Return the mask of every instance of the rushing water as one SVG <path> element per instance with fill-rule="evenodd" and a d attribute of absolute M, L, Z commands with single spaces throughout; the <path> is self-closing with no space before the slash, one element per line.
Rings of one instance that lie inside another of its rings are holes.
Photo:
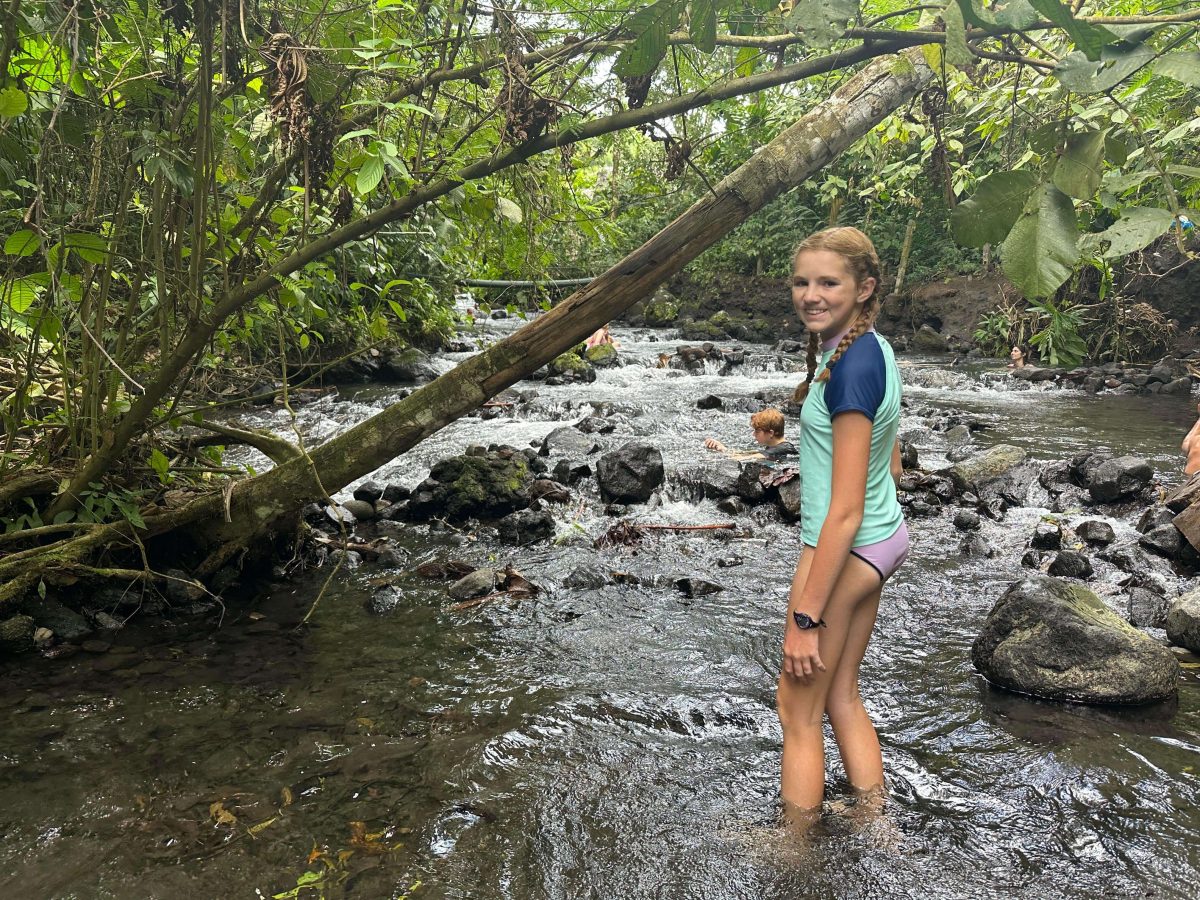
<path fill-rule="evenodd" d="M 996 558 L 963 557 L 947 518 L 914 520 L 910 561 L 888 586 L 863 673 L 864 699 L 879 727 L 891 793 L 886 817 L 863 828 L 837 808 L 848 797 L 831 742 L 829 810 L 808 844 L 800 846 L 776 827 L 780 736 L 773 706 L 784 598 L 797 550 L 797 531 L 762 508 L 740 518 L 749 538 L 705 532 L 654 537 L 635 547 L 592 550 L 592 539 L 610 524 L 591 485 L 564 511 L 554 546 L 516 549 L 473 535 L 414 527 L 403 538 L 414 562 L 458 558 L 475 564 L 512 563 L 543 589 L 537 598 L 452 610 L 443 584 L 367 566 L 348 572 L 311 571 L 212 621 L 132 621 L 107 652 L 7 666 L 0 694 L 0 811 L 4 897 L 252 897 L 291 896 L 521 898 L 1193 897 L 1200 868 L 1200 685 L 1189 675 L 1175 704 L 1132 710 L 1090 709 L 1033 701 L 988 689 L 969 664 L 969 649 L 986 612 L 1020 570 L 1017 560 L 1043 510 L 1017 509 L 982 527 Z M 547 387 L 514 418 L 461 420 L 375 474 L 376 480 L 416 484 L 434 460 L 478 442 L 523 446 L 607 401 L 628 420 L 607 445 L 642 436 L 662 447 L 669 473 L 704 458 L 703 436 L 748 445 L 747 412 L 696 411 L 700 395 L 781 397 L 797 379 L 759 347 L 743 372 L 686 376 L 651 366 L 672 344 L 620 332 L 626 365 L 586 387 Z M 1014 389 L 1001 374 L 903 360 L 910 405 L 902 424 L 931 468 L 944 460 L 942 436 L 926 426 L 935 412 L 966 411 L 985 424 L 976 441 L 1019 443 L 1044 459 L 1096 448 L 1147 455 L 1168 479 L 1192 413 L 1186 398 L 1090 396 L 1063 390 Z M 397 390 L 373 387 L 302 407 L 295 425 L 312 440 L 327 438 L 387 403 Z M 709 501 L 693 504 L 671 488 L 658 508 L 637 510 L 641 522 L 728 522 Z M 725 586 L 718 594 L 686 600 L 670 583 L 678 575 L 703 575 Z M 388 578 L 404 600 L 386 615 L 368 611 L 380 578 Z M 623 574 L 619 583 L 572 589 L 563 582 L 586 572 Z M 1116 572 L 1098 560 L 1094 588 L 1117 604 Z M 291 427 L 278 413 L 255 414 L 281 430 Z M 1130 523 L 1114 521 L 1120 540 L 1132 540 Z M 1172 592 L 1188 584 L 1160 572 Z M 307 627 L 294 627 L 320 597 Z"/>

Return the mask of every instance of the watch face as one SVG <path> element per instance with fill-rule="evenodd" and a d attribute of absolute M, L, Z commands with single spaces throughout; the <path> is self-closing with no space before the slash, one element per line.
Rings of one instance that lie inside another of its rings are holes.
<path fill-rule="evenodd" d="M 807 614 L 800 612 L 795 612 L 794 617 L 797 624 L 801 629 L 810 629 L 816 627 L 816 623 Z"/>

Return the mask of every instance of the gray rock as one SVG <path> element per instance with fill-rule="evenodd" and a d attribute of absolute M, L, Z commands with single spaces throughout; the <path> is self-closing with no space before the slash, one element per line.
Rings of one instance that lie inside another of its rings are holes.
<path fill-rule="evenodd" d="M 345 501 L 341 504 L 342 508 L 350 513 L 356 521 L 372 521 L 378 516 L 373 502 L 355 499 L 351 499 Z"/>
<path fill-rule="evenodd" d="M 356 516 L 342 505 L 328 505 L 324 511 L 326 516 L 333 522 L 348 528 L 352 528 L 357 522 Z"/>
<path fill-rule="evenodd" d="M 1182 595 L 1171 604 L 1165 618 L 1165 626 L 1168 639 L 1174 644 L 1185 647 L 1193 652 L 1200 653 L 1200 589 L 1196 589 Z"/>
<path fill-rule="evenodd" d="M 1153 469 L 1145 459 L 1132 456 L 1125 456 L 1103 462 L 1091 473 L 1085 484 L 1093 502 L 1112 502 L 1133 496 L 1148 485 L 1153 475 Z"/>
<path fill-rule="evenodd" d="M 527 509 L 515 512 L 501 519 L 497 524 L 500 539 L 506 543 L 524 545 L 552 539 L 556 530 L 555 520 L 551 514 L 544 510 Z"/>
<path fill-rule="evenodd" d="M 635 502 L 644 502 L 649 499 L 654 490 L 663 483 L 664 473 L 661 451 L 649 444 L 635 441 L 626 444 L 620 448 L 601 457 L 597 467 L 597 479 L 602 499 L 606 502 L 626 503 Z"/>
<path fill-rule="evenodd" d="M 1160 526 L 1174 523 L 1174 515 L 1170 509 L 1165 506 L 1153 506 L 1146 509 L 1139 518 L 1136 528 L 1138 532 L 1145 534 Z"/>
<path fill-rule="evenodd" d="M 971 432 L 969 427 L 963 424 L 952 426 L 945 434 L 945 438 L 948 444 L 952 446 L 959 446 L 971 442 Z"/>
<path fill-rule="evenodd" d="M 550 432 L 543 440 L 540 447 L 540 454 L 544 456 L 564 457 L 571 460 L 581 460 L 599 448 L 597 442 L 573 426 L 563 426 Z"/>
<path fill-rule="evenodd" d="M 1024 567 L 1035 569 L 1039 569 L 1042 561 L 1042 552 L 1031 548 L 1024 553 L 1019 563 Z"/>
<path fill-rule="evenodd" d="M 710 394 L 704 396 L 697 400 L 695 405 L 697 409 L 703 410 L 720 409 L 724 409 L 724 401 L 720 397 Z"/>
<path fill-rule="evenodd" d="M 1030 542 L 1030 546 L 1040 550 L 1054 551 L 1060 549 L 1062 538 L 1061 528 L 1056 524 L 1048 522 L 1041 522 L 1037 526 Z"/>
<path fill-rule="evenodd" d="M 395 504 L 408 499 L 411 495 L 411 490 L 401 485 L 393 483 L 390 483 L 384 488 L 381 499 L 390 504 Z"/>
<path fill-rule="evenodd" d="M 674 586 L 688 597 L 692 598 L 716 593 L 724 590 L 723 585 L 698 577 L 690 576 L 678 578 L 673 581 Z"/>
<path fill-rule="evenodd" d="M 49 628 L 60 639 L 66 641 L 75 641 L 93 632 L 93 625 L 82 615 L 70 609 L 52 597 L 48 597 L 29 604 L 28 611 L 39 625 Z"/>
<path fill-rule="evenodd" d="M 357 569 L 362 565 L 363 559 L 360 553 L 354 550 L 349 550 L 335 549 L 330 554 L 329 558 L 330 562 L 335 564 L 340 561 L 343 567 L 347 569 Z"/>
<path fill-rule="evenodd" d="M 0 655 L 14 655 L 34 650 L 33 636 L 36 629 L 34 619 L 27 615 L 18 614 L 7 618 L 0 622 Z"/>
<path fill-rule="evenodd" d="M 539 500 L 549 503 L 566 503 L 571 501 L 571 494 L 565 486 L 551 479 L 535 479 L 529 487 L 529 495 L 531 500 Z"/>
<path fill-rule="evenodd" d="M 1164 628 L 1169 605 L 1167 599 L 1159 594 L 1141 587 L 1132 587 L 1127 590 L 1128 608 L 1128 619 L 1133 626 L 1144 628 Z"/>
<path fill-rule="evenodd" d="M 799 477 L 795 477 L 777 486 L 777 504 L 784 518 L 790 521 L 795 521 L 801 518 L 802 497 L 801 492 L 801 481 Z"/>
<path fill-rule="evenodd" d="M 1075 485 L 1066 485 L 1054 498 L 1050 506 L 1050 511 L 1058 513 L 1069 513 L 1078 512 L 1088 503 L 1089 499 L 1087 492 Z"/>
<path fill-rule="evenodd" d="M 958 529 L 964 531 L 974 531 L 979 529 L 981 525 L 981 519 L 978 513 L 971 510 L 961 509 L 955 515 L 953 521 L 954 526 Z"/>
<path fill-rule="evenodd" d="M 718 501 L 716 505 L 718 510 L 732 516 L 740 515 L 746 512 L 749 507 L 744 501 L 737 497 L 726 497 Z"/>
<path fill-rule="evenodd" d="M 977 532 L 969 532 L 960 543 L 960 554 L 973 557 L 988 558 L 995 556 L 996 551 L 990 542 Z"/>
<path fill-rule="evenodd" d="M 1163 699 L 1175 695 L 1180 668 L 1171 651 L 1122 620 L 1086 588 L 1046 576 L 1032 575 L 1012 585 L 994 606 L 971 650 L 974 667 L 991 683 L 1004 688 L 1049 699 L 1088 703 L 1137 704 Z"/>
<path fill-rule="evenodd" d="M 399 548 L 389 547 L 380 552 L 377 560 L 379 565 L 388 568 L 401 568 L 407 565 L 409 556 L 408 552 Z"/>
<path fill-rule="evenodd" d="M 461 601 L 489 594 L 495 590 L 498 578 L 498 572 L 488 568 L 481 568 L 465 576 L 450 586 L 447 592 L 452 599 Z"/>
<path fill-rule="evenodd" d="M 765 468 L 759 463 L 754 461 L 740 461 L 724 457 L 715 457 L 699 465 L 690 466 L 678 471 L 675 477 L 689 489 L 693 499 L 717 499 L 733 496 L 752 502 L 760 500 L 766 491 L 759 477 Z"/>
<path fill-rule="evenodd" d="M 970 490 L 983 497 L 982 488 L 995 479 L 1004 475 L 1025 461 L 1027 455 L 1025 450 L 1011 445 L 999 444 L 957 463 L 945 472 L 952 480 L 959 490 Z"/>
<path fill-rule="evenodd" d="M 1166 394 L 1186 394 L 1190 392 L 1191 388 L 1191 380 L 1187 377 L 1180 377 L 1169 382 L 1163 385 L 1161 389 L 1161 393 Z"/>
<path fill-rule="evenodd" d="M 384 355 L 381 365 L 381 371 L 386 377 L 405 382 L 423 382 L 435 379 L 440 374 L 431 357 L 417 349 L 411 348 L 389 351 Z"/>
<path fill-rule="evenodd" d="M 568 588 L 585 590 L 602 588 L 610 582 L 609 576 L 601 569 L 591 566 L 579 566 L 572 570 L 563 581 L 563 586 Z"/>
<path fill-rule="evenodd" d="M 498 448 L 480 453 L 468 451 L 462 455 L 439 460 L 431 469 L 429 477 L 407 503 L 407 515 L 418 518 L 436 516 L 451 521 L 460 521 L 467 518 L 496 519 L 528 506 L 531 475 L 525 458 L 509 448 Z"/>
<path fill-rule="evenodd" d="M 404 592 L 399 588 L 393 585 L 386 585 L 376 589 L 367 600 L 364 605 L 367 610 L 376 615 L 385 615 L 395 611 L 405 601 Z"/>
<path fill-rule="evenodd" d="M 928 324 L 924 324 L 912 336 L 909 346 L 912 351 L 918 353 L 942 353 L 947 352 L 948 346 L 945 338 Z"/>
<path fill-rule="evenodd" d="M 1174 525 L 1167 523 L 1153 528 L 1139 538 L 1138 544 L 1169 559 L 1175 558 L 1182 550 L 1184 540 L 1183 536 Z"/>
<path fill-rule="evenodd" d="M 1087 556 L 1077 551 L 1069 550 L 1063 550 L 1055 556 L 1048 569 L 1048 573 L 1053 576 L 1077 578 L 1082 579 L 1090 578 L 1093 573 L 1093 569 Z"/>
<path fill-rule="evenodd" d="M 1082 540 L 1090 544 L 1099 545 L 1106 545 L 1112 543 L 1115 539 L 1115 532 L 1109 524 L 1100 520 L 1087 520 L 1078 524 L 1075 529 L 1076 535 Z"/>
<path fill-rule="evenodd" d="M 363 501 L 372 505 L 384 497 L 384 488 L 373 481 L 367 481 L 355 488 L 353 492 L 353 499 Z M 387 502 L 396 502 L 394 499 Z"/>

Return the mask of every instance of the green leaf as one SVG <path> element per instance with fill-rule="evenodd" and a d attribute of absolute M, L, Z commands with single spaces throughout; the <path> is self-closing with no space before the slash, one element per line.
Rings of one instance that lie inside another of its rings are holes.
<path fill-rule="evenodd" d="M 1053 174 L 1053 182 L 1062 192 L 1079 199 L 1090 199 L 1098 189 L 1101 179 L 1107 129 L 1073 134 L 1068 138 L 1064 152 L 1057 162 Z"/>
<path fill-rule="evenodd" d="M 1075 45 L 1085 56 L 1088 60 L 1100 60 L 1101 49 L 1118 39 L 1117 35 L 1105 28 L 1088 23 L 1075 18 L 1069 9 L 1057 0 L 1028 0 L 1032 7 L 1068 33 Z"/>
<path fill-rule="evenodd" d="M 753 74 L 757 60 L 762 56 L 761 51 L 753 47 L 742 47 L 738 49 L 735 59 L 735 71 L 738 77 L 747 77 Z"/>
<path fill-rule="evenodd" d="M 945 24 L 946 34 L 945 54 L 947 63 L 959 69 L 967 68 L 974 63 L 974 57 L 969 51 L 966 39 L 966 28 L 963 18 L 961 9 L 956 2 L 949 2 L 943 12 L 943 20 Z"/>
<path fill-rule="evenodd" d="M 1031 198 L 1001 246 L 1001 255 L 1004 273 L 1028 298 L 1049 297 L 1069 278 L 1079 257 L 1077 246 L 1078 231 L 1074 208 L 1071 199 L 1052 185 L 1044 184 Z"/>
<path fill-rule="evenodd" d="M 496 197 L 496 208 L 497 212 L 501 217 L 514 224 L 520 224 L 523 220 L 523 212 L 521 207 L 516 203 L 509 199 L 501 197 Z"/>
<path fill-rule="evenodd" d="M 784 18 L 784 24 L 789 30 L 801 35 L 806 46 L 818 48 L 827 48 L 840 38 L 844 32 L 847 21 L 857 15 L 859 7 L 858 0 L 796 0 L 791 11 Z"/>
<path fill-rule="evenodd" d="M 151 452 L 149 460 L 150 465 L 157 475 L 160 481 L 165 485 L 169 480 L 169 472 L 170 466 L 169 459 L 158 448 L 154 448 Z"/>
<path fill-rule="evenodd" d="M 15 313 L 24 313 L 37 300 L 37 285 L 33 278 L 27 277 L 22 277 L 9 282 L 5 285 L 0 287 L 0 294 Z"/>
<path fill-rule="evenodd" d="M 37 236 L 32 230 L 22 229 L 9 236 L 4 245 L 4 254 L 21 257 L 29 256 L 36 252 L 39 246 Z"/>
<path fill-rule="evenodd" d="M 1043 124 L 1033 129 L 1028 135 L 1029 146 L 1040 155 L 1045 156 L 1055 151 L 1062 144 L 1068 133 L 1065 121 L 1058 120 Z"/>
<path fill-rule="evenodd" d="M 711 54 L 715 49 L 717 19 L 716 14 L 716 0 L 692 0 L 691 6 L 690 29 L 690 35 L 696 48 L 706 54 Z"/>
<path fill-rule="evenodd" d="M 1174 216 L 1168 211 L 1163 209 L 1142 207 L 1131 207 L 1122 211 L 1120 218 L 1107 229 L 1093 237 L 1108 244 L 1102 255 L 1109 259 L 1121 257 L 1142 249 L 1170 229 L 1174 221 Z"/>
<path fill-rule="evenodd" d="M 1130 149 L 1127 142 L 1118 136 L 1109 133 L 1105 139 L 1105 155 L 1109 162 L 1116 166 L 1124 165 L 1128 158 L 1130 153 Z"/>
<path fill-rule="evenodd" d="M 27 95 L 18 88 L 10 86 L 0 89 L 0 118 L 13 118 L 22 114 L 27 111 L 29 104 Z"/>
<path fill-rule="evenodd" d="M 1039 181 L 1033 172 L 1024 170 L 994 173 L 981 181 L 972 197 L 958 205 L 950 216 L 955 239 L 964 246 L 981 247 L 989 243 L 998 243 L 1004 240 L 1022 212 L 1029 196 Z"/>
<path fill-rule="evenodd" d="M 1055 70 L 1055 75 L 1063 86 L 1078 93 L 1101 93 L 1109 90 L 1154 59 L 1155 51 L 1146 45 L 1129 46 L 1122 45 L 1115 47 L 1105 47 L 1096 61 L 1078 51 L 1069 54 L 1059 62 Z"/>
<path fill-rule="evenodd" d="M 379 156 L 368 156 L 357 174 L 356 189 L 360 195 L 366 195 L 376 188 L 382 179 L 385 169 L 385 164 Z"/>
<path fill-rule="evenodd" d="M 93 264 L 102 264 L 107 260 L 108 245 L 107 241 L 99 235 L 87 233 L 74 233 L 67 235 L 64 241 L 65 249 L 74 251 L 86 262 Z"/>
<path fill-rule="evenodd" d="M 1033 7 L 1029 0 L 1010 0 L 995 12 L 995 22 L 1000 25 L 1020 29 L 1027 28 L 1040 20 L 1041 16 Z"/>
<path fill-rule="evenodd" d="M 1156 75 L 1164 76 L 1194 87 L 1200 87 L 1200 51 L 1180 51 L 1167 54 L 1154 63 L 1153 70 Z"/>
<path fill-rule="evenodd" d="M 634 42 L 622 50 L 614 66 L 614 72 L 619 76 L 628 78 L 652 73 L 665 54 L 668 36 L 671 30 L 678 25 L 682 8 L 682 0 L 658 0 L 653 4 L 640 10 L 631 17 L 627 27 L 635 36 Z"/>

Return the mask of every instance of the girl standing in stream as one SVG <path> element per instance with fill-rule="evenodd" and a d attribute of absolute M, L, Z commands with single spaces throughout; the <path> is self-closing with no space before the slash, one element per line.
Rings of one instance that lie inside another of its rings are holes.
<path fill-rule="evenodd" d="M 849 783 L 861 795 L 882 800 L 884 777 L 879 740 L 859 694 L 859 672 L 876 618 L 882 586 L 903 562 L 908 550 L 908 535 L 896 491 L 901 468 L 897 438 L 900 410 L 900 378 L 890 345 L 873 330 L 878 310 L 879 261 L 871 241 L 857 228 L 839 227 L 812 234 L 797 247 L 793 262 L 792 300 L 799 318 L 809 331 L 807 379 L 795 392 L 802 407 L 799 455 L 802 481 L 802 550 L 790 588 L 777 703 L 783 731 L 782 795 L 788 816 L 803 823 L 819 814 L 824 788 L 823 716 L 829 717 Z"/>

